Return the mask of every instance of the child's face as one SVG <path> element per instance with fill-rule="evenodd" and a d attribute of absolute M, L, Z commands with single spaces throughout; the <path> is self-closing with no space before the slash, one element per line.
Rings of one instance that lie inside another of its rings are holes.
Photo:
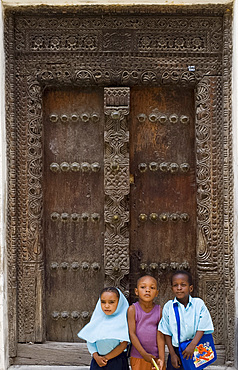
<path fill-rule="evenodd" d="M 107 315 L 112 315 L 116 310 L 118 303 L 119 300 L 115 292 L 104 292 L 103 293 L 101 296 L 101 307 L 103 312 Z"/>
<path fill-rule="evenodd" d="M 183 274 L 178 274 L 173 277 L 172 284 L 172 290 L 175 296 L 179 302 L 183 303 L 187 303 L 189 298 L 190 293 L 193 291 L 193 285 L 189 285 L 188 276 Z"/>
<path fill-rule="evenodd" d="M 154 298 L 158 295 L 157 282 L 153 277 L 149 276 L 143 276 L 138 282 L 137 288 L 135 290 L 135 294 L 140 297 L 138 298 L 141 300 L 147 302 L 153 301 Z"/>

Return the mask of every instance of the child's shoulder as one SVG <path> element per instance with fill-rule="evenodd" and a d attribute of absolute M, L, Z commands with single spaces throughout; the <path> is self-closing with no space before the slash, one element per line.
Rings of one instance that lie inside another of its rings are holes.
<path fill-rule="evenodd" d="M 137 311 L 142 311 L 147 312 L 147 311 L 145 311 L 138 301 L 135 303 L 131 304 L 128 308 L 128 313 L 135 313 Z M 159 311 L 161 310 L 161 306 L 158 304 L 154 304 L 150 311 L 148 311 L 148 312 L 152 311 L 153 309 L 153 313 L 155 311 Z"/>
<path fill-rule="evenodd" d="M 132 313 L 135 312 L 135 304 L 131 304 L 128 308 L 128 313 Z"/>
<path fill-rule="evenodd" d="M 202 306 L 206 304 L 204 302 L 201 298 L 197 297 L 193 297 L 192 299 L 192 303 L 196 305 L 195 306 L 201 307 Z"/>
<path fill-rule="evenodd" d="M 197 297 L 192 297 L 192 301 L 193 299 L 194 301 L 204 303 L 204 302 L 201 298 Z"/>
<path fill-rule="evenodd" d="M 174 300 L 173 301 L 172 299 L 168 301 L 164 304 L 163 309 L 168 308 L 173 306 Z"/>

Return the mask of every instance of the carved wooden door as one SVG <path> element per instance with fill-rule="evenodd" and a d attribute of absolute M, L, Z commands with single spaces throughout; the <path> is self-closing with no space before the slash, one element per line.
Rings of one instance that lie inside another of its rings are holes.
<path fill-rule="evenodd" d="M 101 288 L 105 285 L 118 285 L 133 302 L 137 277 L 149 272 L 158 279 L 160 291 L 159 302 L 170 299 L 170 275 L 177 267 L 189 268 L 197 280 L 198 294 L 206 303 L 212 316 L 215 329 L 214 336 L 217 344 L 221 344 L 220 359 L 233 363 L 235 315 L 234 296 L 232 142 L 231 97 L 231 56 L 232 6 L 225 6 L 183 7 L 98 7 L 51 9 L 8 11 L 6 15 L 6 38 L 7 72 L 6 89 L 7 97 L 6 116 L 8 171 L 7 244 L 8 261 L 9 353 L 14 364 L 37 364 L 37 358 L 45 361 L 45 356 L 39 356 L 37 343 L 48 341 L 77 341 L 77 332 L 89 319 Z M 48 342 L 40 347 L 52 351 Z M 117 91 L 111 87 L 129 86 Z M 61 354 L 65 345 L 57 345 Z"/>
<path fill-rule="evenodd" d="M 144 274 L 151 274 L 159 281 L 160 299 L 162 303 L 170 297 L 170 285 L 169 280 L 171 271 L 181 268 L 196 270 L 195 257 L 196 231 L 196 202 L 194 138 L 194 103 L 193 90 L 189 89 L 165 87 L 134 87 L 130 88 L 93 88 L 63 89 L 49 88 L 44 95 L 44 227 L 46 278 L 46 339 L 53 341 L 78 341 L 77 333 L 88 321 L 98 298 L 99 291 L 106 285 L 114 285 L 120 287 L 127 296 L 130 290 L 130 300 L 134 301 L 134 288 L 138 277 Z"/>

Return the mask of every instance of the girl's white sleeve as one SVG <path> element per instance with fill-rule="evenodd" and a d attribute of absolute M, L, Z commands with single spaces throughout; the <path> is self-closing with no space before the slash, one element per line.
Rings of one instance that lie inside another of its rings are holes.
<path fill-rule="evenodd" d="M 87 346 L 89 351 L 91 355 L 96 352 L 97 352 L 97 347 L 95 342 L 93 343 L 87 342 Z"/>

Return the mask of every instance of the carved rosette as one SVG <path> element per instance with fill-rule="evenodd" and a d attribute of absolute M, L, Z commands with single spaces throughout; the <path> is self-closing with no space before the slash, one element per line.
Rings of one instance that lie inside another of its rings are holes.
<path fill-rule="evenodd" d="M 104 264 L 106 279 L 106 285 L 113 285 L 118 287 L 123 291 L 125 295 L 129 294 L 128 287 L 121 286 L 121 281 L 129 272 L 129 231 L 128 227 L 129 219 L 129 213 L 127 197 L 130 189 L 129 176 L 129 152 L 128 154 L 129 134 L 127 121 L 126 117 L 129 113 L 130 88 L 104 88 L 104 94 L 105 131 L 104 136 L 105 147 L 104 158 L 104 178 L 105 200 L 104 216 L 105 222 Z"/>

